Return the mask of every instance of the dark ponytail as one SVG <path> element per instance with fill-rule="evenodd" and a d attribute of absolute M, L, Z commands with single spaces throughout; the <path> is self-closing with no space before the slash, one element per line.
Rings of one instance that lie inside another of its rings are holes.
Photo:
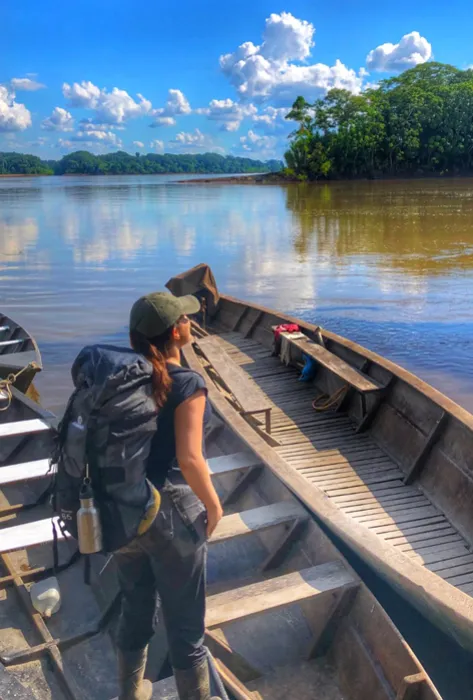
<path fill-rule="evenodd" d="M 154 396 L 158 409 L 162 408 L 165 403 L 171 388 L 172 381 L 167 368 L 166 359 L 166 355 L 172 336 L 173 326 L 163 334 L 154 338 L 149 339 L 137 331 L 130 331 L 130 340 L 132 348 L 137 352 L 145 356 L 151 363 L 153 367 L 153 374 L 152 379 Z"/>

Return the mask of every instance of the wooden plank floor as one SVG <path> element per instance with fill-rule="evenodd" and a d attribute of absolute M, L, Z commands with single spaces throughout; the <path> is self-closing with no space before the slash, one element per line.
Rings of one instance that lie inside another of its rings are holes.
<path fill-rule="evenodd" d="M 313 410 L 314 386 L 297 381 L 298 373 L 296 369 L 286 367 L 265 348 L 258 343 L 237 333 L 223 333 L 222 338 L 227 352 L 237 364 L 243 367 L 272 402 L 272 433 L 281 445 L 275 449 L 292 466 L 323 491 L 348 515 L 406 554 L 468 594 L 473 594 L 473 554 L 467 543 L 446 518 L 415 485 L 407 486 L 403 483 L 404 473 L 375 443 L 368 434 L 356 434 L 353 423 L 344 415 L 331 412 L 319 413 Z"/>

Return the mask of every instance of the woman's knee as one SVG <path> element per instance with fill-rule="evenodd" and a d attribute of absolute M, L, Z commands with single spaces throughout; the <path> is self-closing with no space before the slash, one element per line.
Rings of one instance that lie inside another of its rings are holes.
<path fill-rule="evenodd" d="M 197 640 L 193 640 L 186 638 L 184 634 L 182 637 L 176 637 L 169 640 L 169 654 L 171 663 L 174 668 L 185 670 L 197 666 L 207 654 L 203 645 L 204 639 L 203 635 Z"/>

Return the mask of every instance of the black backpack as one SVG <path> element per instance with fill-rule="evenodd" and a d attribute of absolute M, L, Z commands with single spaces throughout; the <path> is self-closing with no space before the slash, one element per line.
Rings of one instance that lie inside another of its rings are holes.
<path fill-rule="evenodd" d="M 135 538 L 151 498 L 151 488 L 146 479 L 146 470 L 151 441 L 157 427 L 157 409 L 152 393 L 152 365 L 142 356 L 131 350 L 104 345 L 85 346 L 76 359 L 71 371 L 75 389 L 70 398 L 63 418 L 59 426 L 52 462 L 57 465 L 52 501 L 63 531 L 77 539 L 77 512 L 80 506 L 79 495 L 85 479 L 87 464 L 91 480 L 95 503 L 99 511 L 105 552 L 114 552 Z"/>

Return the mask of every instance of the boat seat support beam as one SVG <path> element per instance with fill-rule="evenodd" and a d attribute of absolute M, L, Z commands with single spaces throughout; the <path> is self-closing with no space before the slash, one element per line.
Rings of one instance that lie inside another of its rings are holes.
<path fill-rule="evenodd" d="M 404 484 L 409 485 L 418 478 L 435 444 L 438 440 L 447 422 L 448 414 L 444 411 L 430 433 L 425 443 L 404 479 Z"/>

